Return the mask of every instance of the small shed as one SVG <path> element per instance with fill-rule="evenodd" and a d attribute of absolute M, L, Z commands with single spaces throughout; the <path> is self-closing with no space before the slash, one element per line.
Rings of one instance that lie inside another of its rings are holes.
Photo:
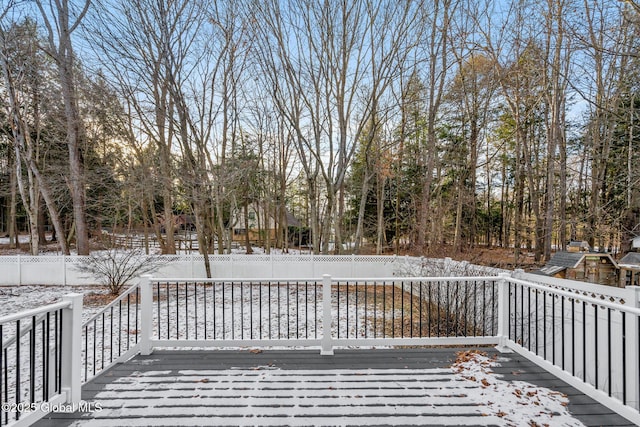
<path fill-rule="evenodd" d="M 589 252 L 591 249 L 587 241 L 571 241 L 567 247 L 567 251 L 572 253 L 577 252 Z"/>
<path fill-rule="evenodd" d="M 618 267 L 611 254 L 607 253 L 576 251 L 562 251 L 554 254 L 545 266 L 535 273 L 558 278 L 582 281 L 612 286 L 619 286 L 617 279 L 617 271 Z"/>
<path fill-rule="evenodd" d="M 629 252 L 618 262 L 620 273 L 620 287 L 631 286 L 640 286 L 640 252 Z"/>

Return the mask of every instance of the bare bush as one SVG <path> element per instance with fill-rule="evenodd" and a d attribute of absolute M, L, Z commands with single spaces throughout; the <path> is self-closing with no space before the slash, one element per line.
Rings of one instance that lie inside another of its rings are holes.
<path fill-rule="evenodd" d="M 510 271 L 496 268 L 483 266 L 472 264 L 466 261 L 456 261 L 449 258 L 440 259 L 407 257 L 408 258 L 398 258 L 399 262 L 394 267 L 394 276 L 415 277 L 450 277 L 473 276 L 496 276 L 505 272 L 510 273 Z"/>
<path fill-rule="evenodd" d="M 107 287 L 112 294 L 117 295 L 121 292 L 122 288 L 135 278 L 155 271 L 163 262 L 161 256 L 157 255 L 146 255 L 142 250 L 122 251 L 123 250 L 110 249 L 110 250 L 94 253 L 89 256 L 84 258 L 75 268 L 82 273 L 85 273 L 85 277 L 91 277 L 97 280 L 101 284 Z"/>

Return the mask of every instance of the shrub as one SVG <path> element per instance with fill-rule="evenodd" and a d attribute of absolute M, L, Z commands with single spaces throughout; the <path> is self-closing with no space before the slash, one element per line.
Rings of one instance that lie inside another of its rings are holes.
<path fill-rule="evenodd" d="M 121 250 L 112 249 L 105 251 L 101 251 L 84 258 L 76 267 L 78 271 L 85 273 L 85 277 L 91 277 L 97 280 L 99 284 L 106 286 L 112 294 L 117 295 L 121 292 L 122 288 L 126 285 L 133 279 L 145 274 L 155 271 L 162 264 L 162 258 L 158 255 L 146 255 L 140 250 L 125 251 Z"/>

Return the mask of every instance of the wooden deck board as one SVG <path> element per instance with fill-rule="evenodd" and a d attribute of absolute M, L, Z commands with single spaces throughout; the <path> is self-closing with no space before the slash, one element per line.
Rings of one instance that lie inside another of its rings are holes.
<path fill-rule="evenodd" d="M 285 418 L 285 425 L 343 424 L 366 425 L 404 424 L 409 425 L 502 425 L 499 418 L 481 416 L 478 407 L 464 399 L 465 381 L 453 382 L 442 378 L 453 377 L 448 369 L 455 360 L 458 349 L 445 348 L 337 350 L 334 356 L 322 356 L 315 350 L 216 351 L 204 350 L 157 350 L 150 356 L 138 356 L 127 362 L 113 367 L 84 386 L 82 398 L 85 402 L 101 403 L 103 411 L 50 414 L 35 426 L 106 425 L 213 425 L 219 423 L 233 425 L 284 425 L 280 414 L 289 410 L 305 410 L 305 418 Z M 501 365 L 491 369 L 505 381 L 522 381 L 564 393 L 569 397 L 569 411 L 587 426 L 632 426 L 628 421 L 516 354 L 499 355 Z M 357 398 L 347 406 L 341 405 L 339 394 L 348 393 Z M 261 396 L 253 393 L 250 383 L 260 375 Z M 340 392 L 334 392 L 330 382 L 338 372 Z M 399 380 L 393 376 L 404 371 L 414 373 Z M 228 418 L 214 419 L 210 417 L 212 413 L 225 414 Z M 431 397 L 423 403 L 420 398 L 426 389 Z M 496 350 L 482 348 L 490 355 L 496 354 Z M 247 402 L 252 402 L 252 413 L 248 413 Z M 361 373 L 371 369 L 372 375 Z M 315 390 L 325 390 L 318 396 Z M 277 378 L 270 374 L 278 371 Z"/>

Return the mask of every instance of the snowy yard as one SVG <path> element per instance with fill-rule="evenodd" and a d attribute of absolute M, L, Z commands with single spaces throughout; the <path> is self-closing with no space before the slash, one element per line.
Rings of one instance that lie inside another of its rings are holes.
<path fill-rule="evenodd" d="M 0 305 L 0 317 L 22 311 L 39 307 L 61 301 L 63 296 L 72 293 L 82 293 L 84 296 L 83 309 L 83 316 L 86 320 L 93 314 L 97 312 L 113 298 L 106 289 L 100 286 L 28 286 L 0 286 L 0 300 L 3 302 Z"/>

